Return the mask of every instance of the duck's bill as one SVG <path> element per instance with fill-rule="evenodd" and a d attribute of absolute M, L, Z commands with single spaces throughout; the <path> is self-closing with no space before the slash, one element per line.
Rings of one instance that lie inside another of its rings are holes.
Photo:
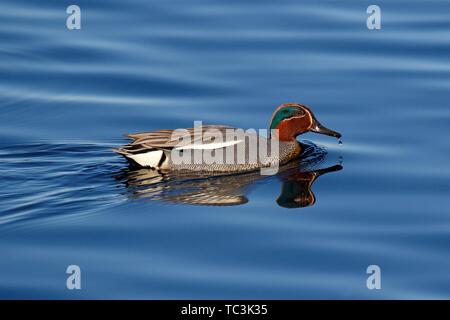
<path fill-rule="evenodd" d="M 314 171 L 317 176 L 317 177 L 327 173 L 339 171 L 343 169 L 343 166 L 341 165 L 335 165 L 327 168 L 319 169 Z"/>
<path fill-rule="evenodd" d="M 312 128 L 310 131 L 317 133 L 326 135 L 334 137 L 338 139 L 342 138 L 341 137 L 341 134 L 326 127 L 317 122 L 315 128 Z"/>

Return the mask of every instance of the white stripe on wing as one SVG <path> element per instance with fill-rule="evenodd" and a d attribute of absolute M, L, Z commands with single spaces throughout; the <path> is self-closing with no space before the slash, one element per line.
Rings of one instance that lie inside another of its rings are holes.
<path fill-rule="evenodd" d="M 216 149 L 223 148 L 241 143 L 244 140 L 235 140 L 231 141 L 216 143 L 211 143 L 197 144 L 193 144 L 177 147 L 173 149 L 177 150 L 182 150 L 191 149 L 195 150 Z"/>

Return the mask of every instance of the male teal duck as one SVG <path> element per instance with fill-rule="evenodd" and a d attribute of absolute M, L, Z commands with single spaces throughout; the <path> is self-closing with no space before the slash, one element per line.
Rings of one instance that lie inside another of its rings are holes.
<path fill-rule="evenodd" d="M 307 106 L 296 103 L 281 104 L 273 113 L 270 122 L 270 130 L 275 129 L 267 138 L 259 135 L 255 132 L 246 132 L 245 139 L 239 139 L 220 141 L 216 139 L 218 133 L 227 137 L 229 130 L 238 130 L 229 126 L 217 125 L 204 125 L 198 128 L 170 130 L 161 130 L 129 134 L 125 135 L 134 141 L 113 150 L 125 157 L 132 167 L 149 168 L 165 171 L 192 171 L 209 173 L 240 172 L 251 171 L 270 166 L 274 164 L 283 165 L 299 157 L 302 150 L 296 139 L 297 136 L 306 132 L 314 132 L 340 138 L 341 134 L 322 125 Z M 210 155 L 220 155 L 225 161 L 207 162 L 203 160 L 196 162 L 192 154 L 192 161 L 185 162 L 173 161 L 175 151 L 177 155 L 187 151 L 199 151 L 206 152 Z M 270 155 L 264 157 L 258 153 L 255 160 L 247 151 L 243 159 L 238 159 L 236 155 L 240 147 L 251 150 L 251 145 L 256 143 L 260 146 L 265 145 Z M 271 150 L 273 139 L 278 140 L 278 150 Z M 230 161 L 226 157 L 231 149 L 234 158 Z M 201 133 L 199 141 L 199 135 L 198 129 Z"/>

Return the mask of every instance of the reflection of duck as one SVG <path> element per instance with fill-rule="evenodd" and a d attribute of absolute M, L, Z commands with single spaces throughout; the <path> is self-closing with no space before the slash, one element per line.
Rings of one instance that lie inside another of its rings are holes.
<path fill-rule="evenodd" d="M 300 134 L 310 131 L 340 138 L 340 134 L 321 125 L 308 107 L 295 103 L 288 103 L 280 106 L 273 113 L 270 124 L 270 129 L 278 130 L 269 138 L 259 136 L 255 133 L 246 133 L 245 137 L 230 136 L 231 132 L 237 133 L 236 129 L 226 126 L 209 125 L 186 129 L 170 130 L 163 130 L 130 134 L 126 136 L 134 141 L 114 150 L 125 157 L 133 167 L 141 167 L 172 171 L 221 172 L 246 172 L 273 165 L 274 163 L 283 165 L 294 159 L 298 158 L 301 152 L 301 147 L 295 138 Z M 276 139 L 279 143 L 277 156 L 263 156 L 259 153 L 252 158 L 248 153 L 238 160 L 235 150 L 254 150 L 254 146 L 257 142 L 258 146 L 266 145 L 268 150 L 272 149 L 271 143 Z M 195 161 L 191 151 L 198 151 L 215 155 L 220 154 L 213 162 Z M 188 161 L 179 162 L 175 161 L 184 151 L 184 155 L 189 152 Z M 231 160 L 225 157 L 232 153 Z"/>
<path fill-rule="evenodd" d="M 315 196 L 311 189 L 313 184 L 318 177 L 326 173 L 342 170 L 342 165 L 335 165 L 330 167 L 307 172 L 302 172 L 298 170 L 290 170 L 290 173 L 282 178 L 282 187 L 280 196 L 278 197 L 277 202 L 280 206 L 288 208 L 294 208 L 310 206 L 314 204 L 316 200 Z"/>
<path fill-rule="evenodd" d="M 324 160 L 325 152 L 317 147 L 305 145 L 307 150 L 303 154 L 307 160 L 299 162 L 295 161 L 281 167 L 277 176 L 263 176 L 258 172 L 250 172 L 238 174 L 218 175 L 204 175 L 184 173 L 180 174 L 162 173 L 156 170 L 149 169 L 127 170 L 117 177 L 126 184 L 130 198 L 141 199 L 147 199 L 171 203 L 198 205 L 214 205 L 227 206 L 244 204 L 248 202 L 247 195 L 253 185 L 266 183 L 270 180 L 278 179 L 282 182 L 281 193 L 276 201 L 281 207 L 292 208 L 305 207 L 315 204 L 315 196 L 311 189 L 314 182 L 319 176 L 329 172 L 342 170 L 341 164 L 319 169 L 313 167 Z"/>

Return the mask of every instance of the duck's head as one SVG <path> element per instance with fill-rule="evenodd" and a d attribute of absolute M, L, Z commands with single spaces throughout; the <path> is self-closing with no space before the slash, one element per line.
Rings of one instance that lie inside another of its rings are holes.
<path fill-rule="evenodd" d="M 309 131 L 327 135 L 335 137 L 339 139 L 342 135 L 335 131 L 329 129 L 322 125 L 315 117 L 311 110 L 307 107 L 303 105 L 295 103 L 287 103 L 278 107 L 273 113 L 270 124 L 270 129 L 278 129 L 278 139 L 284 141 L 294 141 L 298 135 L 302 134 Z"/>

